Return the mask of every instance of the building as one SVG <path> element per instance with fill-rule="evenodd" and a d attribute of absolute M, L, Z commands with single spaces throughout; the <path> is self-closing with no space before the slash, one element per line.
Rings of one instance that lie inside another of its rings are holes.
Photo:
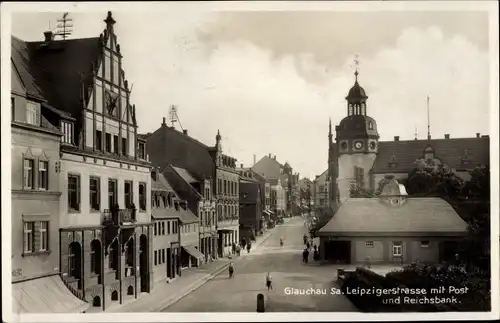
<path fill-rule="evenodd" d="M 197 250 L 199 243 L 198 217 L 193 214 L 187 206 L 187 201 L 180 199 L 165 178 L 156 167 L 151 173 L 152 179 L 152 193 L 153 243 L 154 254 L 153 261 L 154 281 L 169 281 L 181 275 L 181 269 L 200 265 L 203 261 L 203 255 Z"/>
<path fill-rule="evenodd" d="M 449 134 L 445 134 L 444 138 L 432 139 L 430 132 L 425 139 L 414 138 L 414 140 L 400 140 L 399 136 L 395 136 L 393 141 L 379 141 L 379 135 L 376 121 L 368 115 L 368 97 L 365 91 L 358 82 L 358 72 L 355 71 L 355 81 L 346 98 L 346 115 L 335 128 L 335 142 L 333 138 L 331 120 L 329 127 L 328 159 L 329 171 L 329 200 L 336 204 L 342 203 L 349 198 L 351 185 L 355 185 L 360 189 L 366 192 L 373 193 L 377 191 L 380 181 L 387 175 L 392 175 L 399 180 L 405 179 L 418 163 L 422 162 L 435 165 L 447 165 L 463 178 L 468 179 L 469 171 L 480 165 L 489 165 L 489 136 L 477 134 L 475 138 L 460 138 L 452 139 Z"/>
<path fill-rule="evenodd" d="M 328 206 L 328 197 L 329 199 L 328 190 L 328 170 L 325 170 L 321 175 L 317 175 L 314 181 L 313 182 L 313 194 L 312 192 L 314 203 L 312 204 L 318 207 L 324 207 Z"/>
<path fill-rule="evenodd" d="M 181 234 L 182 257 L 184 266 L 186 265 L 187 253 L 194 258 L 198 259 L 198 263 L 202 262 L 206 262 L 217 258 L 217 229 L 216 225 L 217 221 L 216 214 L 216 201 L 212 192 L 213 183 L 211 179 L 205 179 L 201 182 L 196 179 L 190 172 L 185 169 L 167 164 L 161 171 L 165 176 L 171 186 L 177 193 L 179 197 L 186 201 L 183 205 L 187 208 L 185 218 L 183 222 L 187 227 L 188 223 L 192 225 L 196 224 L 192 218 L 191 214 L 197 214 L 198 237 L 195 237 L 193 232 Z M 193 240 L 198 239 L 198 244 Z"/>
<path fill-rule="evenodd" d="M 43 93 L 35 84 L 29 65 L 29 44 L 12 36 L 11 43 L 11 127 L 12 148 L 11 152 L 12 178 L 11 188 L 12 206 L 12 290 L 13 314 L 30 313 L 78 313 L 86 310 L 90 305 L 78 298 L 67 288 L 60 277 L 59 250 L 59 208 L 61 189 L 59 185 L 60 145 L 62 134 L 59 123 L 53 124 L 46 117 L 48 109 L 63 116 L 69 121 L 75 120 L 66 114 L 48 105 Z"/>
<path fill-rule="evenodd" d="M 390 185 L 396 186 L 376 198 L 355 198 L 349 199 L 342 204 L 333 217 L 317 234 L 320 238 L 320 256 L 322 260 L 344 263 L 395 264 L 406 264 L 418 261 L 428 263 L 435 263 L 444 260 L 452 260 L 459 244 L 467 234 L 467 225 L 449 204 L 441 198 L 412 198 L 407 196 L 403 186 L 395 181 Z"/>
<path fill-rule="evenodd" d="M 254 172 L 267 179 L 271 187 L 271 210 L 275 215 L 280 217 L 285 216 L 287 206 L 286 187 L 288 187 L 288 175 L 284 173 L 284 166 L 279 163 L 276 159 L 276 156 L 273 156 L 269 155 L 263 157 L 251 167 Z M 283 184 L 282 180 L 286 180 L 286 184 Z"/>
<path fill-rule="evenodd" d="M 260 184 L 257 180 L 253 178 L 253 173 L 251 170 L 243 168 L 241 164 L 240 177 L 240 234 L 240 238 L 245 238 L 247 242 L 253 237 L 260 235 L 263 231 L 262 225 L 264 224 L 262 204 L 261 203 L 262 196 L 260 190 Z"/>
<path fill-rule="evenodd" d="M 263 176 L 257 173 L 250 168 L 249 170 L 252 172 L 252 178 L 259 183 L 259 187 L 261 202 L 262 214 L 260 227 L 263 231 L 267 231 L 268 224 L 274 214 L 271 210 L 271 185 L 269 181 Z"/>
<path fill-rule="evenodd" d="M 145 151 L 144 143 L 137 140 L 137 124 L 134 107 L 130 102 L 130 90 L 124 75 L 120 46 L 114 30 L 115 21 L 109 11 L 103 33 L 95 38 L 75 39 L 55 41 L 51 32 L 46 32 L 44 41 L 27 43 L 30 71 L 35 74 L 34 80 L 47 99 L 47 120 L 61 129 L 63 133 L 60 150 L 60 164 L 57 168 L 59 185 L 62 194 L 59 205 L 60 223 L 59 241 L 60 247 L 60 269 L 64 282 L 76 296 L 90 303 L 97 309 L 106 309 L 113 305 L 135 298 L 142 292 L 151 292 L 153 275 L 152 264 L 150 173 L 151 164 L 138 152 Z M 59 110 L 71 116 L 74 121 L 61 114 Z"/>
<path fill-rule="evenodd" d="M 216 242 L 217 253 L 220 257 L 231 243 L 239 241 L 239 176 L 236 170 L 236 159 L 223 154 L 220 133 L 217 132 L 215 146 L 208 146 L 189 136 L 187 129 L 180 132 L 173 127 L 168 126 L 164 117 L 161 127 L 154 132 L 146 135 L 148 152 L 153 163 L 162 168 L 169 164 L 183 169 L 189 172 L 198 183 L 203 183 L 206 179 L 211 180 L 213 197 L 216 201 L 217 219 L 214 225 L 217 229 L 218 235 Z M 206 237 L 207 241 L 214 238 Z M 201 242 L 199 248 L 204 248 Z M 213 242 L 207 242 L 210 246 Z"/>

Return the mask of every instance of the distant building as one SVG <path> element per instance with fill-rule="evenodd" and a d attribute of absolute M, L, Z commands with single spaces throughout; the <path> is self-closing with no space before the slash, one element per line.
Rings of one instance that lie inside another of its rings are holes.
<path fill-rule="evenodd" d="M 447 165 L 456 172 L 458 176 L 468 179 L 469 171 L 480 165 L 489 165 L 489 136 L 477 134 L 475 138 L 451 138 L 449 134 L 445 134 L 444 138 L 432 139 L 429 132 L 426 139 L 418 139 L 416 135 L 414 140 L 400 140 L 399 136 L 395 136 L 393 141 L 379 141 L 379 135 L 376 122 L 373 118 L 369 117 L 367 104 L 368 98 L 364 88 L 358 83 L 358 71 L 355 75 L 355 83 L 346 97 L 346 115 L 335 128 L 335 140 L 333 140 L 331 120 L 329 126 L 328 161 L 329 193 L 329 199 L 332 205 L 342 203 L 349 198 L 352 184 L 371 195 L 378 190 L 379 183 L 387 175 L 394 175 L 395 179 L 400 180 L 406 179 L 409 173 L 420 164 Z"/>
<path fill-rule="evenodd" d="M 252 170 L 256 173 L 266 178 L 271 186 L 271 211 L 277 216 L 285 216 L 287 212 L 287 197 L 286 193 L 288 189 L 288 183 L 289 175 L 284 173 L 285 167 L 276 160 L 276 156 L 272 157 L 270 153 L 269 156 L 265 156 L 252 166 Z"/>
<path fill-rule="evenodd" d="M 355 198 L 349 199 L 342 204 L 333 217 L 317 234 L 320 238 L 320 256 L 322 260 L 344 263 L 395 264 L 406 264 L 418 261 L 422 262 L 433 263 L 452 260 L 460 242 L 467 235 L 467 225 L 449 204 L 441 198 L 412 198 L 407 196 L 403 186 L 394 181 L 379 198 Z"/>
<path fill-rule="evenodd" d="M 328 192 L 329 187 L 328 182 L 328 170 L 325 170 L 321 175 L 317 175 L 313 183 L 313 191 L 312 196 L 314 203 L 312 204 L 316 207 L 327 207 L 329 204 L 329 196 Z"/>
<path fill-rule="evenodd" d="M 252 177 L 259 183 L 259 187 L 261 199 L 261 205 L 263 216 L 261 220 L 260 228 L 266 231 L 267 229 L 268 223 L 272 218 L 275 214 L 271 209 L 271 184 L 264 176 L 259 174 L 250 168 L 249 170 L 252 172 Z"/>
<path fill-rule="evenodd" d="M 21 74 L 30 78 L 22 82 L 39 89 L 45 100 L 41 108 L 46 119 L 61 130 L 60 164 L 57 168 L 61 197 L 59 205 L 59 216 L 60 270 L 64 282 L 75 296 L 92 304 L 95 308 L 106 309 L 113 305 L 132 299 L 142 292 L 150 292 L 152 285 L 151 245 L 150 164 L 144 155 L 138 155 L 137 125 L 134 106 L 130 103 L 130 92 L 122 66 L 122 56 L 114 29 L 115 21 L 109 11 L 105 29 L 99 37 L 56 41 L 51 32 L 45 32 L 45 41 L 24 43 L 19 48 L 24 66 Z"/>
<path fill-rule="evenodd" d="M 249 169 L 245 169 L 241 164 L 240 175 L 240 239 L 244 238 L 248 241 L 254 235 L 256 236 L 260 234 L 261 230 L 264 231 L 262 227 L 264 223 L 263 218 L 263 211 L 261 201 L 262 198 L 260 190 L 260 184 L 253 176 L 253 172 Z"/>
<path fill-rule="evenodd" d="M 222 255 L 224 248 L 228 245 L 239 240 L 239 196 L 239 176 L 236 170 L 236 159 L 222 153 L 221 134 L 217 132 L 215 146 L 208 146 L 189 136 L 187 130 L 178 131 L 173 127 L 168 126 L 164 117 L 160 127 L 154 132 L 146 135 L 148 153 L 153 164 L 161 168 L 170 165 L 184 169 L 190 173 L 197 182 L 202 183 L 207 179 L 211 181 L 213 196 L 216 201 L 217 220 L 214 224 L 217 229 L 216 245 L 218 255 Z M 200 244 L 201 249 L 204 244 Z"/>

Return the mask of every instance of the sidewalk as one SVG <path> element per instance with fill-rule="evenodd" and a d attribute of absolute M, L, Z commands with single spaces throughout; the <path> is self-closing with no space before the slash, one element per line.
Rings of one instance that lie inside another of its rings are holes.
<path fill-rule="evenodd" d="M 205 264 L 201 267 L 182 270 L 182 275 L 169 284 L 163 281 L 155 282 L 153 291 L 150 293 L 142 293 L 139 298 L 130 302 L 114 306 L 106 310 L 105 313 L 136 312 L 159 312 L 164 309 L 173 304 L 197 289 L 222 272 L 227 269 L 231 261 L 235 263 L 242 259 L 246 258 L 247 254 L 242 252 L 241 257 L 231 257 L 234 259 L 224 258 L 220 258 L 210 263 Z M 256 250 L 261 244 L 271 236 L 274 230 L 270 229 L 261 236 L 257 237 L 256 241 L 252 243 L 252 250 Z"/>

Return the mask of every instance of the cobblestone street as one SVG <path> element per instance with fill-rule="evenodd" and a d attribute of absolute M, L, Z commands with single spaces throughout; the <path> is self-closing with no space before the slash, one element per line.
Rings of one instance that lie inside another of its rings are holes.
<path fill-rule="evenodd" d="M 332 283 L 336 276 L 336 269 L 332 266 L 322 266 L 312 263 L 308 265 L 302 264 L 301 253 L 303 249 L 302 238 L 305 231 L 302 218 L 294 218 L 287 223 L 278 226 L 267 240 L 260 247 L 256 252 L 251 252 L 241 259 L 235 262 L 235 279 L 229 279 L 227 270 L 223 272 L 195 291 L 171 306 L 164 310 L 164 312 L 238 312 L 245 311 L 256 312 L 256 297 L 258 293 L 264 293 L 266 300 L 266 311 L 271 312 L 296 311 L 358 311 L 344 295 L 286 295 L 285 291 L 286 287 L 302 289 L 315 288 L 326 289 L 329 293 L 331 288 L 336 286 Z M 268 270 L 273 275 L 273 290 L 268 293 L 265 287 L 265 280 Z M 284 237 L 284 246 L 280 248 L 279 241 L 280 237 Z"/>

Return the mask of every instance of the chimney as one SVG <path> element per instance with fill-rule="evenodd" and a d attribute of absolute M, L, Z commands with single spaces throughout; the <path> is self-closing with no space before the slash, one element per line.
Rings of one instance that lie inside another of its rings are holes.
<path fill-rule="evenodd" d="M 445 139 L 450 139 L 450 134 L 445 134 Z"/>
<path fill-rule="evenodd" d="M 164 116 L 163 119 L 162 125 L 166 125 L 166 119 Z"/>
<path fill-rule="evenodd" d="M 399 138 L 401 137 L 397 136 L 394 136 L 394 141 L 399 141 Z"/>
<path fill-rule="evenodd" d="M 489 138 L 489 135 L 482 135 L 481 138 Z"/>
<path fill-rule="evenodd" d="M 188 130 L 186 129 L 184 129 L 183 132 L 185 135 L 188 135 Z"/>
<path fill-rule="evenodd" d="M 276 160 L 276 155 L 274 155 L 273 159 Z"/>
<path fill-rule="evenodd" d="M 269 154 L 269 158 L 271 158 L 272 157 L 270 152 Z"/>
<path fill-rule="evenodd" d="M 159 179 L 159 168 L 153 168 L 151 172 L 151 178 L 156 181 L 160 180 Z"/>
<path fill-rule="evenodd" d="M 44 31 L 45 41 L 45 42 L 49 42 L 53 40 L 54 39 L 54 35 L 53 35 L 52 31 L 46 31 L 45 33 Z"/>
<path fill-rule="evenodd" d="M 480 138 L 481 134 L 480 133 L 476 133 L 476 138 Z"/>
<path fill-rule="evenodd" d="M 243 167 L 244 169 L 244 164 L 243 163 L 240 164 L 242 169 Z"/>

